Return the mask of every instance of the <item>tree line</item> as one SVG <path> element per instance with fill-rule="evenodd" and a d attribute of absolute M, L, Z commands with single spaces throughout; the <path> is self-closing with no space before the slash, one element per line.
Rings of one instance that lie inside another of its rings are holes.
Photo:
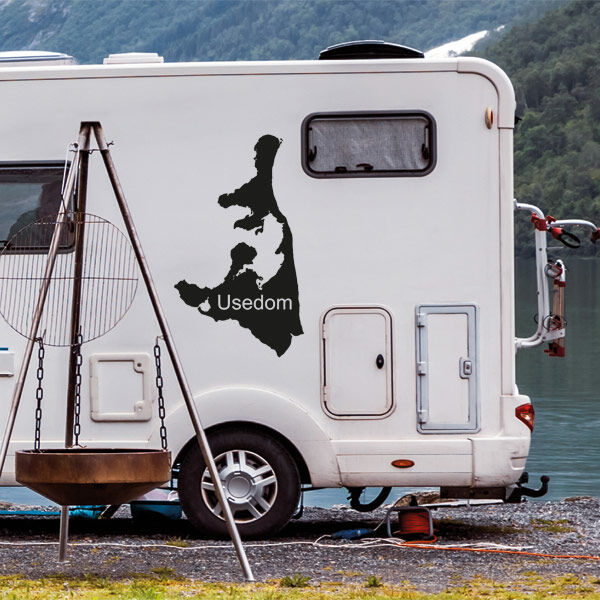
<path fill-rule="evenodd" d="M 520 201 L 538 205 L 547 213 L 559 218 L 584 217 L 600 224 L 600 61 L 600 3 L 593 0 L 577 0 L 547 14 L 538 22 L 515 27 L 501 40 L 480 53 L 504 69 L 513 81 L 517 99 L 517 113 L 520 119 L 515 131 L 515 193 Z M 531 226 L 523 216 L 517 220 L 517 253 L 522 255 L 533 254 Z M 587 254 L 595 253 L 595 247 L 587 241 L 589 233 L 572 230 L 586 239 L 579 252 Z"/>

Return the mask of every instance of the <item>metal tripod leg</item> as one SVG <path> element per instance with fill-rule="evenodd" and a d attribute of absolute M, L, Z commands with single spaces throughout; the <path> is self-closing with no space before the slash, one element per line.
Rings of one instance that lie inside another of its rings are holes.
<path fill-rule="evenodd" d="M 14 391 L 10 410 L 0 451 L 0 475 L 2 474 L 13 430 L 34 345 L 42 315 L 60 243 L 60 239 L 66 215 L 68 201 L 72 195 L 74 189 L 77 170 L 76 166 L 80 157 L 79 150 L 83 147 L 87 147 L 90 136 L 90 126 L 82 125 L 79 135 L 76 156 L 68 176 L 63 197 L 66 201 L 61 204 L 49 249 L 43 280 L 41 284 L 25 351 Z M 64 562 L 66 555 L 68 532 L 68 507 L 62 507 L 61 512 L 60 528 L 59 561 Z"/>
<path fill-rule="evenodd" d="M 33 316 L 26 347 L 14 390 L 10 409 L 0 450 L 0 477 L 3 471 L 7 453 L 15 422 L 32 353 L 51 279 L 59 246 L 62 229 L 66 214 L 66 206 L 63 202 L 60 207 L 48 253 L 44 275 Z M 72 167 L 66 182 L 64 198 L 70 198 L 74 190 L 76 169 Z M 89 137 L 90 131 L 89 125 L 87 128 L 82 127 L 79 135 L 76 161 L 79 157 L 78 150 Z"/>
<path fill-rule="evenodd" d="M 178 355 L 156 290 L 127 204 L 116 171 L 109 149 L 104 137 L 101 125 L 97 122 L 81 124 L 92 126 L 110 180 L 146 286 L 155 313 L 182 393 L 192 422 L 201 451 L 207 466 L 220 504 L 222 508 L 228 530 L 247 581 L 255 581 L 230 507 L 225 495 L 217 469 L 198 413 L 194 403 L 192 393 L 184 373 L 182 365 Z"/>
<path fill-rule="evenodd" d="M 69 506 L 61 506 L 60 524 L 59 545 L 59 563 L 67 562 L 67 548 L 69 525 Z"/>
<path fill-rule="evenodd" d="M 65 435 L 65 448 L 73 447 L 74 408 L 75 399 L 77 351 L 75 350 L 80 328 L 80 320 L 82 287 L 81 278 L 83 266 L 84 220 L 86 205 L 89 153 L 89 146 L 91 135 L 91 126 L 82 124 L 78 149 L 76 174 L 78 175 L 77 196 L 74 219 L 75 225 L 75 258 L 71 319 L 71 329 L 69 358 L 67 401 Z M 59 551 L 59 562 L 67 562 L 67 546 L 69 526 L 69 506 L 62 506 L 60 520 Z"/>

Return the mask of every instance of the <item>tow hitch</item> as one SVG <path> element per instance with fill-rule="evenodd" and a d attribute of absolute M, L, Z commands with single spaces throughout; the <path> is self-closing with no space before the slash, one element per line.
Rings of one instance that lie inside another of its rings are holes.
<path fill-rule="evenodd" d="M 540 497 L 545 495 L 548 490 L 548 483 L 551 478 L 545 475 L 540 477 L 541 483 L 541 487 L 537 490 L 526 487 L 522 484 L 528 483 L 529 479 L 529 475 L 528 472 L 523 472 L 517 484 L 517 486 L 506 501 L 508 503 L 521 503 L 523 496 L 534 497 Z"/>

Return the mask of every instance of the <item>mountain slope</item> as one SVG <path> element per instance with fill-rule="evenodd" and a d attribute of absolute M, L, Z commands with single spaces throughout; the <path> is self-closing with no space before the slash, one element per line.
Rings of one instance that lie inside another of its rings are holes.
<path fill-rule="evenodd" d="M 476 2 L 461 0 L 253 0 L 16 0 L 0 0 L 0 50 L 36 49 L 61 51 L 73 54 L 81 63 L 98 62 L 110 52 L 141 51 L 157 51 L 170 61 L 196 60 L 301 59 L 317 58 L 319 50 L 331 44 L 357 39 L 382 39 L 423 49 L 427 49 L 481 30 L 491 29 L 525 19 L 534 19 L 566 0 L 480 0 Z"/>
<path fill-rule="evenodd" d="M 515 186 L 519 201 L 536 204 L 557 218 L 587 217 L 600 224 L 600 62 L 600 3 L 593 0 L 578 0 L 548 14 L 537 23 L 515 28 L 498 43 L 485 51 L 484 56 L 501 66 L 512 79 L 517 96 L 518 113 L 523 117 L 515 132 Z M 528 242 L 532 236 L 530 227 L 520 219 L 517 225 L 520 253 L 532 253 L 532 247 Z M 585 242 L 582 252 L 593 252 L 593 246 Z"/>

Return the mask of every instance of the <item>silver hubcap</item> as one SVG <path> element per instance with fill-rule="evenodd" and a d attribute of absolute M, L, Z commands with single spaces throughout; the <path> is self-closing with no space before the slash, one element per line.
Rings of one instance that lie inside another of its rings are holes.
<path fill-rule="evenodd" d="M 264 516 L 272 507 L 277 496 L 277 479 L 271 466 L 264 458 L 252 452 L 245 450 L 230 450 L 215 457 L 215 461 L 223 487 L 234 517 L 237 522 L 252 522 Z M 206 505 L 216 517 L 223 519 L 222 513 L 208 469 L 204 470 L 201 482 L 202 497 Z"/>

